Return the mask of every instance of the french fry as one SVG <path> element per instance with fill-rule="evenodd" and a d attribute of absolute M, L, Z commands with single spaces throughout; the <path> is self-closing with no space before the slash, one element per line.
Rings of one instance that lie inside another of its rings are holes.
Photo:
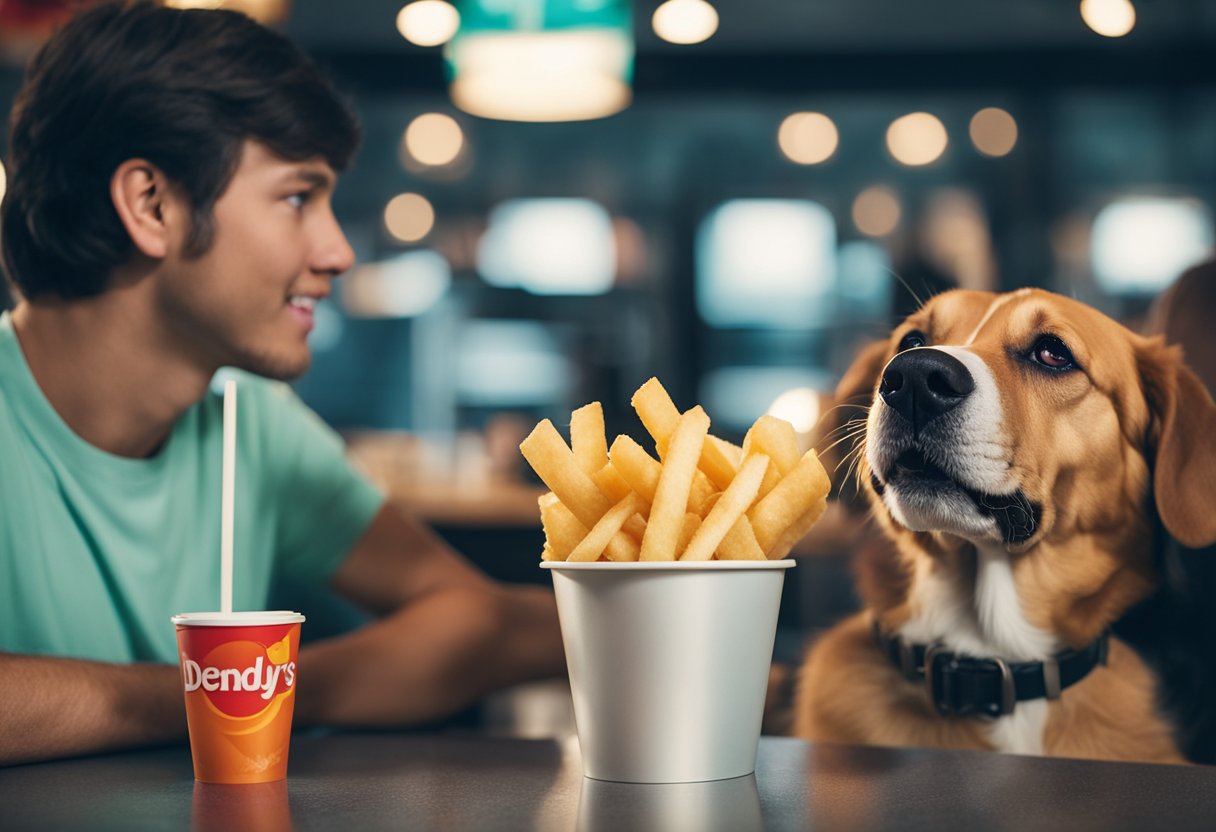
<path fill-rule="evenodd" d="M 697 514 L 690 512 L 685 515 L 683 524 L 677 545 L 677 552 L 683 552 L 695 534 L 702 522 L 702 518 Z"/>
<path fill-rule="evenodd" d="M 597 400 L 575 410 L 571 413 L 570 436 L 573 453 L 583 471 L 589 475 L 593 475 L 607 465 L 608 457 L 602 405 Z"/>
<path fill-rule="evenodd" d="M 631 493 L 616 504 L 605 514 L 568 556 L 568 560 L 574 562 L 590 562 L 598 559 L 614 536 L 618 534 L 625 521 L 637 512 L 639 505 L 638 497 Z"/>
<path fill-rule="evenodd" d="M 754 454 L 746 458 L 738 474 L 728 488 L 721 494 L 680 557 L 683 560 L 709 560 L 734 524 L 740 519 L 755 500 L 769 464 L 769 458 L 761 454 Z"/>
<path fill-rule="evenodd" d="M 659 460 L 628 436 L 620 436 L 607 448 L 601 403 L 593 402 L 571 413 L 569 446 L 548 420 L 542 420 L 520 446 L 522 453 L 551 491 L 538 500 L 545 538 L 542 559 L 644 561 L 784 558 L 825 511 L 829 481 L 815 452 L 799 455 L 796 432 L 789 423 L 766 414 L 755 421 L 740 447 L 708 433 L 711 420 L 699 406 L 681 414 L 658 380 L 652 378 L 633 395 L 632 403 L 655 444 Z"/>
<path fill-rule="evenodd" d="M 591 478 L 602 493 L 615 503 L 627 496 L 634 490 L 612 464 L 606 462 L 600 469 L 591 474 Z"/>
<path fill-rule="evenodd" d="M 785 558 L 803 537 L 807 534 L 822 515 L 826 509 L 827 500 L 826 495 L 818 500 L 810 509 L 782 534 L 767 557 L 774 560 Z"/>
<path fill-rule="evenodd" d="M 794 525 L 826 495 L 830 486 L 826 473 L 815 452 L 810 449 L 779 483 L 748 512 L 758 542 L 767 555 L 771 556 L 785 531 Z"/>
<path fill-rule="evenodd" d="M 708 438 L 710 442 L 727 462 L 733 471 L 737 471 L 743 461 L 745 454 L 743 448 L 719 437 L 712 436 Z"/>
<path fill-rule="evenodd" d="M 718 548 L 719 559 L 745 560 L 760 560 L 765 558 L 765 553 L 759 543 L 749 520 L 745 514 L 738 518 L 728 531 Z"/>
<path fill-rule="evenodd" d="M 635 492 L 646 501 L 652 502 L 662 466 L 629 436 L 617 436 L 610 450 L 612 464 Z M 740 517 L 728 532 L 719 547 L 719 556 L 724 559 L 764 559 L 764 554 L 746 517 Z M 699 469 L 695 474 L 690 496 L 689 509 L 702 517 L 709 512 L 717 495 L 707 477 Z"/>
<path fill-rule="evenodd" d="M 631 403 L 645 427 L 655 441 L 660 457 L 665 458 L 667 446 L 679 417 L 679 412 L 666 390 L 657 379 L 652 377 L 637 390 L 631 399 Z M 708 476 L 717 490 L 725 490 L 736 475 L 736 466 L 710 437 L 703 444 L 697 466 Z"/>
<path fill-rule="evenodd" d="M 550 421 L 546 419 L 540 422 L 520 445 L 522 454 L 544 483 L 587 529 L 592 529 L 613 505 L 579 466 L 572 452 Z M 636 561 L 639 554 L 638 544 L 619 531 L 607 544 L 606 551 L 610 560 L 625 561 Z"/>
<path fill-rule="evenodd" d="M 792 425 L 788 422 L 769 415 L 765 415 L 757 419 L 745 436 L 742 449 L 743 453 L 762 453 L 768 456 L 771 461 L 760 489 L 759 496 L 764 497 L 796 465 L 800 457 L 796 434 Z"/>
<path fill-rule="evenodd" d="M 547 546 L 553 553 L 556 559 L 566 560 L 577 545 L 587 535 L 588 530 L 551 491 L 539 498 L 541 520 Z"/>
<path fill-rule="evenodd" d="M 653 503 L 662 465 L 634 440 L 622 434 L 615 439 L 609 452 L 612 467 L 630 489 L 639 494 L 648 504 Z M 700 516 L 709 510 L 704 506 L 714 493 L 713 486 L 700 470 L 695 473 L 690 494 L 689 508 Z"/>
<path fill-rule="evenodd" d="M 694 407 L 679 417 L 675 430 L 672 432 L 652 504 L 645 534 L 642 541 L 640 559 L 644 561 L 674 561 L 678 555 L 676 548 L 685 515 L 687 511 L 693 479 L 701 449 L 704 445 L 710 423 L 709 418 L 700 407 Z"/>

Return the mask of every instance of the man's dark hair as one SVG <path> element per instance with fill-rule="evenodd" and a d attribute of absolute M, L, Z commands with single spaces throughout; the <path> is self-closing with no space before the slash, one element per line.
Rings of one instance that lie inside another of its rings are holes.
<path fill-rule="evenodd" d="M 286 38 L 233 11 L 171 9 L 141 0 L 106 4 L 78 15 L 57 32 L 32 59 L 11 115 L 7 192 L 0 213 L 0 242 L 6 271 L 26 298 L 55 296 L 66 299 L 94 296 L 104 291 L 111 271 L 130 256 L 134 247 L 112 204 L 109 186 L 114 170 L 127 159 L 144 158 L 156 166 L 188 197 L 193 214 L 185 255 L 198 257 L 210 247 L 214 235 L 213 208 L 234 174 L 246 139 L 257 139 L 283 158 L 294 161 L 322 157 L 339 172 L 348 165 L 360 141 L 356 117 L 315 64 Z"/>

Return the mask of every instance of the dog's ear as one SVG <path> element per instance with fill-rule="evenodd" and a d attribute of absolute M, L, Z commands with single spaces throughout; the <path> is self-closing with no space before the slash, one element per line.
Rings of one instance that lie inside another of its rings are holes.
<path fill-rule="evenodd" d="M 1146 397 L 1153 416 L 1153 425 L 1150 431 L 1150 452 L 1154 466 L 1153 485 L 1158 512 L 1166 528 L 1175 538 L 1188 547 L 1199 548 L 1216 542 L 1216 404 L 1200 380 L 1184 363 L 1180 349 L 1166 347 L 1161 338 L 1153 338 L 1138 353 L 1139 367 Z"/>
<path fill-rule="evenodd" d="M 849 369 L 845 372 L 837 386 L 834 396 L 836 404 L 870 404 L 881 372 L 887 362 L 887 354 L 890 343 L 886 340 L 873 342 L 863 347 Z"/>
<path fill-rule="evenodd" d="M 852 364 L 842 377 L 833 396 L 832 406 L 825 414 L 818 427 L 817 449 L 824 464 L 830 471 L 835 470 L 839 463 L 855 446 L 855 441 L 847 441 L 850 423 L 860 417 L 864 421 L 865 409 L 871 405 L 878 378 L 887 360 L 888 340 L 871 342 L 862 348 Z"/>

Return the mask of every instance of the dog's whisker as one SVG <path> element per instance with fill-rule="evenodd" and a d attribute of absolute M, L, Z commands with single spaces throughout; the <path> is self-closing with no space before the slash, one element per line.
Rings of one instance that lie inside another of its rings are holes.
<path fill-rule="evenodd" d="M 853 440 L 864 434 L 864 425 L 862 427 L 854 430 L 842 436 L 823 449 L 821 453 L 826 453 L 841 444 L 850 440 Z"/>

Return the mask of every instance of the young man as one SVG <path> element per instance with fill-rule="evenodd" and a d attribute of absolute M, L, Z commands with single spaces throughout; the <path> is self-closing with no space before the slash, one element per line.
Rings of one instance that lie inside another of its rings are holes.
<path fill-rule="evenodd" d="M 495 687 L 563 671 L 553 596 L 540 588 L 497 586 L 392 506 L 346 465 L 340 441 L 297 401 L 261 378 L 290 379 L 307 370 L 313 309 L 354 256 L 330 209 L 335 180 L 358 145 L 356 121 L 312 63 L 284 38 L 233 12 L 175 10 L 140 2 L 101 6 L 78 17 L 53 37 L 33 60 L 12 114 L 8 189 L 0 218 L 4 264 L 22 298 L 12 313 L 0 316 L 0 763 L 92 752 L 184 736 L 184 708 L 170 614 L 217 608 L 222 407 L 209 382 L 221 366 L 242 369 L 238 450 L 235 607 L 264 609 L 272 584 L 325 582 L 380 617 L 367 627 L 302 649 L 297 722 L 351 725 L 418 723 L 451 713 Z"/>

